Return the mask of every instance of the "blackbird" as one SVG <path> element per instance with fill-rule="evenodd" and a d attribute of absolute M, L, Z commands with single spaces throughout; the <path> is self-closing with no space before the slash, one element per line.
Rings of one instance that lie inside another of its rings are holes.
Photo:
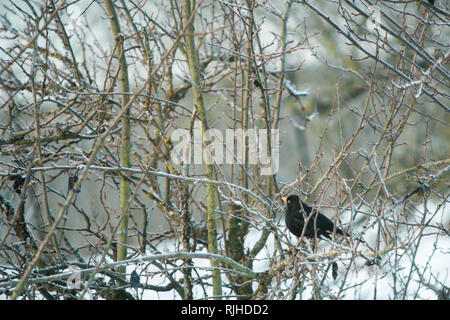
<path fill-rule="evenodd" d="M 336 234 L 350 236 L 349 234 L 344 232 L 339 228 L 327 217 L 303 202 L 302 203 L 297 195 L 290 195 L 288 198 L 282 197 L 283 201 L 287 203 L 287 206 L 285 219 L 286 225 L 290 232 L 296 236 L 301 237 L 303 232 L 305 237 L 310 238 L 320 238 L 321 235 L 331 240 L 331 234 L 336 231 Z M 304 226 L 306 221 L 306 227 Z"/>

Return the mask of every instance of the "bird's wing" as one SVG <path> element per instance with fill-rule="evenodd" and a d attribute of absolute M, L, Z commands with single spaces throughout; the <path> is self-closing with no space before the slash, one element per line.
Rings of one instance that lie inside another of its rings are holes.
<path fill-rule="evenodd" d="M 313 210 L 312 207 L 303 202 L 300 202 L 300 207 L 304 212 L 307 215 L 305 216 L 309 216 Z M 301 212 L 300 212 L 301 214 L 303 213 Z"/>
<path fill-rule="evenodd" d="M 336 233 L 344 235 L 344 232 L 338 227 L 326 216 L 320 213 L 318 213 L 317 218 L 317 225 L 325 232 L 333 233 L 334 229 L 335 227 L 336 229 Z"/>

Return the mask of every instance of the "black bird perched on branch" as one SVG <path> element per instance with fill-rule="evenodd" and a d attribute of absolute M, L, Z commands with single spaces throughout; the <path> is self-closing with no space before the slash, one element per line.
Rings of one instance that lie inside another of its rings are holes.
<path fill-rule="evenodd" d="M 314 239 L 318 238 L 322 235 L 331 240 L 331 234 L 336 231 L 336 234 L 350 236 L 339 228 L 327 217 L 303 202 L 302 203 L 297 195 L 291 195 L 287 198 L 283 197 L 283 201 L 286 202 L 287 206 L 285 219 L 286 225 L 290 232 L 296 236 L 301 237 L 303 233 L 305 237 Z M 362 239 L 361 242 L 365 242 Z"/>

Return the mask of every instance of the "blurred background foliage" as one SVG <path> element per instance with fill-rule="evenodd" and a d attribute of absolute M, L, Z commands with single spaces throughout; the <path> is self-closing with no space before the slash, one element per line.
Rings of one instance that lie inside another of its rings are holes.
<path fill-rule="evenodd" d="M 25 247 L 11 255 L 11 247 L 2 247 L 1 261 L 11 263 L 18 279 L 56 218 L 63 219 L 39 264 L 41 268 L 104 255 L 117 262 L 124 259 L 117 254 L 117 229 L 124 216 L 131 219 L 121 232 L 127 232 L 128 259 L 147 252 L 160 253 L 159 244 L 168 241 L 179 251 L 198 252 L 217 240 L 216 251 L 251 269 L 259 253 L 274 250 L 267 260 L 271 270 L 261 281 L 228 272 L 225 287 L 240 298 L 275 297 L 268 284 L 277 277 L 286 244 L 280 196 L 296 192 L 335 218 L 350 209 L 356 218 L 355 230 L 367 232 L 372 256 L 399 241 L 390 220 L 380 222 L 386 212 L 404 217 L 416 233 L 424 220 L 416 219 L 416 206 L 430 200 L 443 208 L 448 201 L 449 136 L 449 44 L 448 1 L 441 0 L 432 5 L 427 1 L 369 1 L 363 0 L 305 1 L 176 1 L 33 1 L 0 3 L 0 164 L 2 204 L 10 204 L 10 210 L 2 209 L 2 245 L 32 236 L 22 234 L 16 220 L 28 224 L 37 243 L 31 253 Z M 194 120 L 202 120 L 203 129 L 216 128 L 224 134 L 226 129 L 271 128 L 280 130 L 279 169 L 273 176 L 262 176 L 259 164 L 213 164 L 214 196 L 207 195 L 205 165 L 176 164 L 170 156 L 177 142 L 170 140 L 175 129 L 192 131 Z M 204 283 L 185 266 L 193 261 L 185 259 L 182 265 L 172 265 L 173 271 L 165 273 L 163 264 L 152 263 L 181 297 L 192 298 L 193 286 Z M 131 166 L 117 170 L 124 160 L 123 142 L 130 141 Z M 118 57 L 124 51 L 130 92 L 123 92 L 124 69 Z M 443 216 L 437 229 L 448 236 L 449 214 Z M 119 190 L 122 184 L 130 182 L 130 196 L 124 199 Z M 131 123 L 131 135 L 122 134 L 125 122 Z M 111 32 L 111 21 L 117 21 L 121 32 Z M 202 118 L 199 100 L 205 104 L 206 123 Z M 187 2 L 193 15 L 182 16 Z M 72 193 L 75 184 L 80 175 L 80 189 Z M 190 58 L 190 38 L 196 48 Z M 91 170 L 83 171 L 91 159 Z M 95 141 L 102 145 L 95 153 Z M 116 15 L 107 10 L 110 3 Z M 148 287 L 156 292 L 165 288 Z M 115 278 L 124 280 L 120 271 Z M 216 220 L 217 227 L 207 224 Z M 209 246 L 208 253 L 217 253 Z M 183 268 L 183 277 L 176 272 Z"/>

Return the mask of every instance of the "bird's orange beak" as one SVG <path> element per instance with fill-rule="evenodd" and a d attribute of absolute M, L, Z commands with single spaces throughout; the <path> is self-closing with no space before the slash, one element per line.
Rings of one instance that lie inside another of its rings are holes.
<path fill-rule="evenodd" d="M 285 197 L 281 197 L 282 200 L 286 203 L 287 202 L 287 198 Z"/>

